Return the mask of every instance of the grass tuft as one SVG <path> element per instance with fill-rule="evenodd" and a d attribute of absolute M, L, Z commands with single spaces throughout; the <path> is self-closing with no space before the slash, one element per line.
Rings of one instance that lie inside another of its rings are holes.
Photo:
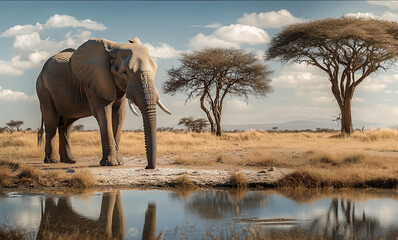
<path fill-rule="evenodd" d="M 2 225 L 4 226 L 0 227 L 0 239 L 15 240 L 25 240 L 26 238 L 26 232 L 20 228 L 13 228 Z"/>
<path fill-rule="evenodd" d="M 247 188 L 248 182 L 244 175 L 240 172 L 232 172 L 228 182 L 228 186 L 229 185 L 232 187 L 240 189 L 244 189 Z"/>
<path fill-rule="evenodd" d="M 197 185 L 190 179 L 186 173 L 178 177 L 174 180 L 173 185 L 175 188 L 182 189 L 192 189 L 197 188 Z"/>
<path fill-rule="evenodd" d="M 76 189 L 83 189 L 95 186 L 98 183 L 96 177 L 88 170 L 82 170 L 75 172 L 71 177 L 71 178 L 66 180 L 66 184 L 70 187 Z"/>

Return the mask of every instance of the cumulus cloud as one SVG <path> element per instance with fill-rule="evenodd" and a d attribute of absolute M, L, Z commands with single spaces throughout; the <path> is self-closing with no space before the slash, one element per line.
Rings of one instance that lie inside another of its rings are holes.
<path fill-rule="evenodd" d="M 273 79 L 273 83 L 278 86 L 283 87 L 287 87 L 296 88 L 304 86 L 309 86 L 313 88 L 324 88 L 330 85 L 326 75 L 317 68 L 303 63 L 299 64 L 298 63 L 294 63 L 280 70 L 278 75 Z"/>
<path fill-rule="evenodd" d="M 308 66 L 302 62 L 302 64 L 294 63 L 280 70 L 278 75 L 273 78 L 272 81 L 275 88 L 289 88 L 294 89 L 293 96 L 301 101 L 305 101 L 314 104 L 330 104 L 334 99 L 332 94 L 330 90 L 330 83 L 326 75 L 317 68 L 312 66 Z"/>
<path fill-rule="evenodd" d="M 239 44 L 235 42 L 231 42 L 223 40 L 211 35 L 205 35 L 202 33 L 200 33 L 190 40 L 189 44 L 192 48 L 196 49 L 205 48 L 214 48 L 218 47 L 231 48 L 240 48 Z"/>
<path fill-rule="evenodd" d="M 33 25 L 29 24 L 23 25 L 17 25 L 10 28 L 0 34 L 1 37 L 10 37 L 19 35 L 24 34 L 30 34 L 35 32 L 39 32 L 46 29 L 57 28 L 83 28 L 91 30 L 97 30 L 102 31 L 106 29 L 106 26 L 101 23 L 88 19 L 81 20 L 77 20 L 75 17 L 67 15 L 62 15 L 56 14 L 50 17 L 44 24 L 40 23 L 37 23 Z"/>
<path fill-rule="evenodd" d="M 369 4 L 376 5 L 386 6 L 391 9 L 398 9 L 398 2 L 396 1 L 368 1 Z"/>
<path fill-rule="evenodd" d="M 13 91 L 9 89 L 5 89 L 0 86 L 0 101 L 27 101 L 33 98 L 34 97 L 30 97 L 26 94 L 22 92 L 17 91 Z"/>
<path fill-rule="evenodd" d="M 76 48 L 82 43 L 90 38 L 93 34 L 88 30 L 97 30 L 101 31 L 106 29 L 105 25 L 89 19 L 79 20 L 72 16 L 55 14 L 44 23 L 29 24 L 23 25 L 17 25 L 10 28 L 0 34 L 0 37 L 14 37 L 14 41 L 13 46 L 17 53 L 10 61 L 0 60 L 0 75 L 17 76 L 22 75 L 24 70 L 39 66 L 50 56 L 66 48 Z M 68 31 L 63 37 L 63 39 L 55 39 L 51 36 L 43 37 L 46 30 L 55 28 L 71 28 L 76 30 Z"/>
<path fill-rule="evenodd" d="M 214 36 L 220 39 L 227 41 L 236 42 L 238 43 L 254 45 L 263 44 L 270 42 L 270 37 L 267 32 L 261 29 L 254 26 L 245 25 L 239 24 L 232 24 L 232 25 L 220 27 L 213 34 Z"/>
<path fill-rule="evenodd" d="M 388 11 L 386 11 L 380 16 L 377 15 L 372 12 L 368 12 L 362 13 L 364 12 L 350 13 L 344 15 L 344 16 L 362 18 L 367 18 L 376 19 L 393 21 L 397 21 L 398 23 L 398 14 Z"/>
<path fill-rule="evenodd" d="M 292 15 L 289 11 L 285 9 L 282 9 L 278 11 L 263 12 L 257 13 L 244 13 L 243 17 L 238 19 L 238 23 L 250 25 L 263 28 L 278 28 L 283 27 L 290 24 L 296 23 L 300 23 L 305 21 L 306 20 L 302 18 L 298 18 Z"/>
<path fill-rule="evenodd" d="M 156 47 L 149 43 L 145 43 L 142 45 L 145 45 L 148 49 L 150 53 L 153 58 L 160 58 L 164 59 L 171 58 L 178 56 L 183 51 L 179 51 L 175 49 L 166 43 L 161 43 L 161 45 L 157 47 Z"/>
<path fill-rule="evenodd" d="M 0 60 L 0 75 L 13 76 L 18 76 L 23 75 L 23 71 L 11 65 L 12 64 L 8 61 L 6 61 Z"/>
<path fill-rule="evenodd" d="M 200 48 L 213 47 L 238 48 L 240 48 L 240 45 L 243 44 L 255 45 L 269 43 L 270 41 L 270 37 L 267 32 L 260 28 L 253 26 L 238 24 L 233 24 L 228 26 L 223 26 L 217 29 L 211 34 L 207 35 L 200 33 L 190 40 L 190 46 L 196 49 Z"/>
<path fill-rule="evenodd" d="M 37 32 L 40 31 L 44 29 L 44 27 L 42 24 L 38 23 L 34 24 L 36 25 L 29 25 L 31 24 L 23 25 L 17 25 L 10 28 L 3 32 L 0 36 L 3 37 L 9 37 L 18 35 L 23 34 L 29 34 L 33 32 Z"/>
<path fill-rule="evenodd" d="M 381 18 L 377 16 L 373 13 L 371 12 L 361 13 L 363 12 L 358 12 L 356 13 L 350 13 L 343 15 L 347 17 L 363 18 L 367 18 L 376 19 Z"/>
<path fill-rule="evenodd" d="M 44 26 L 47 28 L 65 28 L 69 27 L 78 28 L 85 28 L 91 30 L 97 30 L 102 31 L 106 29 L 105 25 L 89 19 L 79 20 L 72 16 L 55 14 L 54 16 L 50 17 L 47 21 Z"/>

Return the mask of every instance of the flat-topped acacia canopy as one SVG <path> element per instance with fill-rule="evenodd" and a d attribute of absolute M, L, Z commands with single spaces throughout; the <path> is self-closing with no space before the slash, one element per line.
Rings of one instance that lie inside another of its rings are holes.
<path fill-rule="evenodd" d="M 332 85 L 331 90 L 336 99 L 341 111 L 341 132 L 349 134 L 353 131 L 351 112 L 351 102 L 355 88 L 367 77 L 372 73 L 380 69 L 386 70 L 388 66 L 396 61 L 398 54 L 398 23 L 379 19 L 348 17 L 344 16 L 340 18 L 331 18 L 290 25 L 273 37 L 266 52 L 265 60 L 270 60 L 275 59 L 285 63 L 291 62 L 304 63 L 315 66 L 327 73 L 330 81 Z"/>

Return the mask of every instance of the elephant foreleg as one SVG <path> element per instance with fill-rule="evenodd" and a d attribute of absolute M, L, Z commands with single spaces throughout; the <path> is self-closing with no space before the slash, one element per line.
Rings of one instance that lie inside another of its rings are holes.
<path fill-rule="evenodd" d="M 118 102 L 114 103 L 113 107 L 112 108 L 112 125 L 115 142 L 115 147 L 117 155 L 117 161 L 119 165 L 125 164 L 121 157 L 119 153 L 119 146 L 122 133 L 123 125 L 125 116 L 126 106 L 126 98 L 121 98 Z"/>
<path fill-rule="evenodd" d="M 117 158 L 117 154 L 114 137 L 112 123 L 112 104 L 107 105 L 103 105 L 103 107 L 99 107 L 95 109 L 94 115 L 98 122 L 100 129 L 102 149 L 103 155 L 99 165 L 104 166 L 118 166 Z"/>
<path fill-rule="evenodd" d="M 61 162 L 73 164 L 76 163 L 72 155 L 70 145 L 70 134 L 72 130 L 72 127 L 73 123 L 78 119 L 62 119 L 61 117 L 61 121 L 58 127 L 59 135 L 59 150 Z"/>
<path fill-rule="evenodd" d="M 105 233 L 108 238 L 113 236 L 112 235 L 112 221 L 116 198 L 116 193 L 114 192 L 105 192 L 107 193 L 103 193 L 103 197 L 102 199 L 100 215 L 98 220 L 100 227 Z"/>

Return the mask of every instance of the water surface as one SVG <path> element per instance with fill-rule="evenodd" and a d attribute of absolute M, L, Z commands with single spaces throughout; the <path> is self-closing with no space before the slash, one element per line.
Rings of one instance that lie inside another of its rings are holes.
<path fill-rule="evenodd" d="M 32 239 L 45 239 L 49 236 L 62 235 L 81 234 L 97 238 L 108 236 L 114 239 L 155 239 L 159 237 L 166 239 L 199 239 L 224 236 L 228 238 L 232 233 L 242 238 L 253 233 L 259 236 L 301 235 L 307 237 L 320 237 L 334 239 L 398 239 L 398 192 L 394 190 L 368 190 L 318 191 L 289 190 L 281 191 L 271 190 L 251 191 L 204 190 L 185 192 L 155 190 L 133 190 L 129 191 L 100 192 L 81 194 L 24 194 L 10 192 L 0 197 L 0 224 L 24 228 Z"/>

